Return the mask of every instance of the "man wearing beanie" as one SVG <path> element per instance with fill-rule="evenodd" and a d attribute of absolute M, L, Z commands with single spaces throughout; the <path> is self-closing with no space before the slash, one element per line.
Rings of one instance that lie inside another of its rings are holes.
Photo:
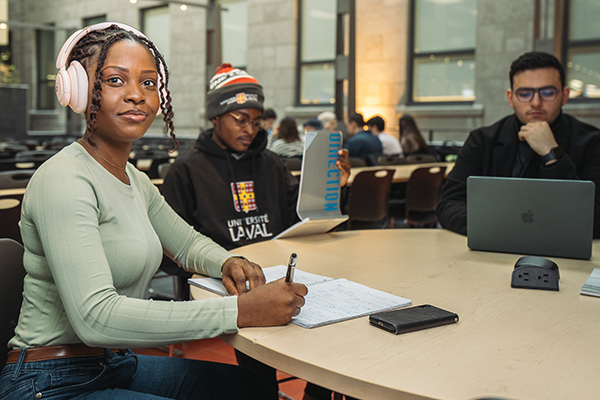
<path fill-rule="evenodd" d="M 286 168 L 279 156 L 267 149 L 267 133 L 261 126 L 264 97 L 262 87 L 249 73 L 223 63 L 210 81 L 207 97 L 206 116 L 213 126 L 201 133 L 192 149 L 178 157 L 169 169 L 162 186 L 161 191 L 166 200 L 177 213 L 197 230 L 227 249 L 271 239 L 279 233 L 298 221 L 296 206 L 299 186 L 297 180 Z M 276 385 L 275 370 L 248 357 L 236 352 L 239 364 L 259 370 L 262 366 L 268 368 L 266 374 Z M 347 151 L 342 150 L 337 165 L 341 172 L 340 185 L 344 186 L 349 176 L 350 168 Z"/>

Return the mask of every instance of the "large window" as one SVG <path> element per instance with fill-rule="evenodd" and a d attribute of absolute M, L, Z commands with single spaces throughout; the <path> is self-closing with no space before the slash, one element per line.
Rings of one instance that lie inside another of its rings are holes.
<path fill-rule="evenodd" d="M 302 105 L 319 104 L 335 104 L 335 72 L 337 0 L 303 0 L 298 2 L 300 19 L 299 28 L 299 42 L 297 89 L 297 103 Z"/>
<path fill-rule="evenodd" d="M 85 18 L 83 20 L 83 26 L 88 26 L 104 22 L 108 21 L 107 20 L 106 15 L 99 15 L 101 16 L 97 16 Z"/>
<path fill-rule="evenodd" d="M 169 64 L 170 54 L 170 23 L 169 6 L 163 6 L 161 7 L 153 8 L 142 10 L 142 31 L 156 46 L 162 54 L 167 64 Z"/>
<path fill-rule="evenodd" d="M 411 0 L 411 38 L 409 48 L 409 103 L 446 102 L 467 102 L 475 100 L 475 49 L 477 14 L 476 0 L 455 0 L 451 1 L 429 0 Z"/>
<path fill-rule="evenodd" d="M 53 30 L 36 30 L 36 49 L 37 71 L 37 101 L 36 108 L 40 110 L 49 110 L 54 109 L 55 103 L 55 91 L 56 69 L 55 48 L 54 44 L 55 40 L 55 34 Z"/>
<path fill-rule="evenodd" d="M 570 98 L 587 99 L 600 99 L 600 0 L 569 0 L 567 4 L 567 19 L 566 24 L 567 28 L 566 55 L 567 84 L 571 90 Z"/>
<path fill-rule="evenodd" d="M 218 2 L 221 7 L 221 33 L 222 55 L 222 61 L 231 64 L 236 68 L 246 69 L 247 63 L 247 45 L 248 41 L 247 34 L 248 27 L 247 0 L 219 0 Z"/>

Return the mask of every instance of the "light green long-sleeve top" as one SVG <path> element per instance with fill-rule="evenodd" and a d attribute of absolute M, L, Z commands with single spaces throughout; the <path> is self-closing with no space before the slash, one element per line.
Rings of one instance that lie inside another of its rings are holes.
<path fill-rule="evenodd" d="M 119 348 L 156 346 L 237 332 L 237 296 L 197 301 L 175 302 L 144 300 L 143 296 L 146 286 L 159 267 L 163 251 L 173 256 L 185 269 L 220 278 L 222 264 L 233 255 L 195 231 L 172 210 L 145 174 L 128 164 L 127 171 L 131 184 L 127 185 L 118 180 L 90 156 L 80 144 L 74 143 L 40 166 L 29 183 L 24 198 L 20 225 L 25 248 L 24 263 L 27 274 L 24 283 L 24 297 L 14 338 L 8 343 L 11 348 L 35 347 L 83 342 L 90 346 Z"/>

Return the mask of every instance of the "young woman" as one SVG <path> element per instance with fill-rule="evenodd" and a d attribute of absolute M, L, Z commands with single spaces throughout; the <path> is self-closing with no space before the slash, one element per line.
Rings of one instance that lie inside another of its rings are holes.
<path fill-rule="evenodd" d="M 27 273 L 19 321 L 9 345 L 12 350 L 0 377 L 0 399 L 47 399 L 203 399 L 276 398 L 276 392 L 257 374 L 235 366 L 166 357 L 138 356 L 126 348 L 157 346 L 236 332 L 240 327 L 282 325 L 299 313 L 307 290 L 303 285 L 280 282 L 264 285 L 264 276 L 259 266 L 225 250 L 191 228 L 168 206 L 148 178 L 127 162 L 132 143 L 143 136 L 157 114 L 162 112 L 168 131 L 174 139 L 167 69 L 162 57 L 154 45 L 138 31 L 123 24 L 103 23 L 76 32 L 63 47 L 58 62 L 57 92 L 60 102 L 86 114 L 87 128 L 83 137 L 43 164 L 35 173 L 28 186 L 22 207 L 21 230 L 25 249 L 24 264 Z M 188 302 L 163 302 L 142 299 L 145 288 L 159 266 L 163 251 L 188 270 L 222 278 L 230 297 Z"/>
<path fill-rule="evenodd" d="M 429 148 L 424 139 L 412 116 L 408 115 L 403 115 L 399 120 L 399 136 L 403 154 L 406 156 L 413 154 L 424 154 L 429 153 Z"/>
<path fill-rule="evenodd" d="M 302 157 L 304 149 L 304 141 L 300 136 L 297 127 L 296 121 L 291 117 L 286 117 L 281 122 L 278 128 L 277 139 L 272 144 L 271 150 L 275 153 L 282 157 Z"/>

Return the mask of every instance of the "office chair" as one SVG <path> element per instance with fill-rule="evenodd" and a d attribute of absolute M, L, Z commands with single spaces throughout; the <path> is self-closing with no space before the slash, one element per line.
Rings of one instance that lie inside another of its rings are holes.
<path fill-rule="evenodd" d="M 164 163 L 159 165 L 158 168 L 158 175 L 159 179 L 164 179 L 172 163 L 170 162 L 166 163 Z"/>
<path fill-rule="evenodd" d="M 373 223 L 386 218 L 388 209 L 388 194 L 395 170 L 389 169 L 382 169 L 380 170 L 363 171 L 356 175 L 350 188 L 348 208 L 348 229 L 350 230 L 353 222 L 369 222 Z"/>
<path fill-rule="evenodd" d="M 411 154 L 413 155 L 408 155 L 406 158 L 408 164 L 427 163 L 438 162 L 437 157 L 436 159 L 435 155 L 429 154 Z"/>
<path fill-rule="evenodd" d="M 9 159 L 0 159 L 0 171 L 9 171 L 31 169 L 35 169 L 39 167 L 47 159 L 41 158 L 11 158 Z"/>
<path fill-rule="evenodd" d="M 22 240 L 18 223 L 20 219 L 22 201 L 25 190 L 23 187 L 18 189 L 12 189 L 0 190 L 0 238 L 10 238 L 22 244 Z"/>
<path fill-rule="evenodd" d="M 22 301 L 23 281 L 26 274 L 23 264 L 23 246 L 12 239 L 0 239 L 0 273 L 3 277 L 0 280 L 0 310 L 0 345 L 2 347 L 0 351 L 0 365 L 4 366 L 6 362 L 8 350 L 6 346 L 8 342 L 14 335 L 14 329 L 17 323 Z"/>
<path fill-rule="evenodd" d="M 173 157 L 160 157 L 152 160 L 150 167 L 146 172 L 150 179 L 154 179 L 165 178 L 160 176 L 161 166 L 165 165 L 170 166 L 170 164 L 174 162 L 175 158 Z M 165 172 L 166 175 L 166 169 Z"/>
<path fill-rule="evenodd" d="M 32 159 L 45 161 L 56 154 L 60 150 L 28 150 L 26 151 L 22 151 L 16 154 L 15 157 L 16 160 L 26 159 L 27 160 Z"/>
<path fill-rule="evenodd" d="M 367 166 L 367 165 L 366 161 L 361 158 L 355 157 L 349 157 L 349 162 L 352 168 L 363 167 Z"/>
<path fill-rule="evenodd" d="M 404 165 L 408 163 L 407 159 L 401 155 L 392 155 L 390 156 L 379 156 L 377 160 L 379 166 L 380 165 Z"/>
<path fill-rule="evenodd" d="M 445 174 L 446 166 L 440 167 L 428 167 L 418 168 L 412 172 L 407 185 L 406 208 L 406 221 L 410 227 L 433 227 L 437 224 L 436 209 L 439 199 L 440 191 Z"/>
<path fill-rule="evenodd" d="M 14 158 L 16 154 L 23 151 L 27 151 L 29 149 L 27 146 L 20 144 L 8 144 L 1 147 L 0 148 L 0 159 L 10 159 Z"/>
<path fill-rule="evenodd" d="M 281 159 L 286 166 L 289 171 L 300 171 L 302 166 L 302 157 L 281 157 Z"/>

